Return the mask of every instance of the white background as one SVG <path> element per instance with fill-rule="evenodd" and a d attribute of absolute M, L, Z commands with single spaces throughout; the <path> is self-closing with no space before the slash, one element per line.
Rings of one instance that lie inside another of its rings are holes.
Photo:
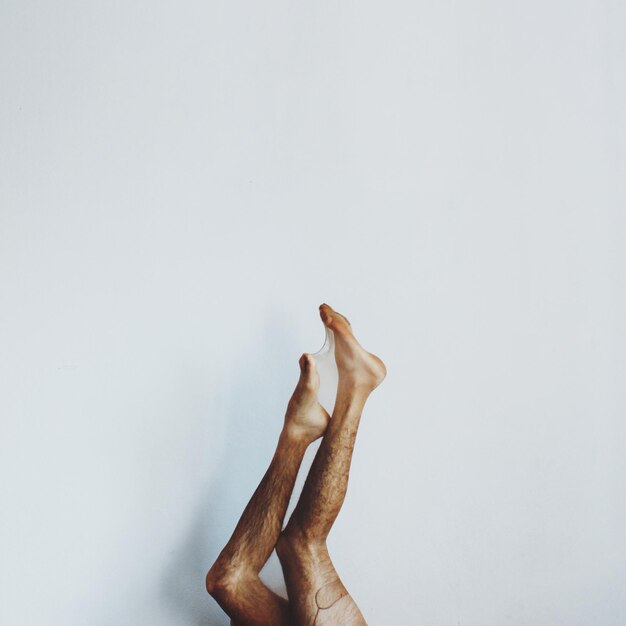
<path fill-rule="evenodd" d="M 626 104 L 626 5 L 620 0 L 417 2 L 262 2 L 220 1 L 42 2 L 3 0 L 0 4 L 0 296 L 0 473 L 0 623 L 10 626 L 221 626 L 228 622 L 204 589 L 204 574 L 228 536 L 271 457 L 301 352 L 318 350 L 324 338 L 316 307 L 325 300 L 347 314 L 365 346 L 383 357 L 390 373 L 366 409 L 355 455 L 348 497 L 330 540 L 338 569 L 372 626 L 614 626 L 626 624 L 625 298 Z"/>

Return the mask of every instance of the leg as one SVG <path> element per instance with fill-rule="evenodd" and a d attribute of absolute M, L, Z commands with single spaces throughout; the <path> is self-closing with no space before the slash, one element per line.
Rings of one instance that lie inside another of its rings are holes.
<path fill-rule="evenodd" d="M 317 390 L 319 386 L 319 376 L 309 355 L 303 355 L 300 360 L 301 375 L 286 412 L 285 422 L 272 462 L 244 511 L 231 538 L 208 573 L 206 579 L 207 590 L 236 624 L 243 626 L 285 626 L 292 623 L 287 601 L 275 594 L 262 583 L 258 575 L 274 548 L 281 530 L 286 510 L 304 453 L 310 443 L 321 436 L 327 427 L 329 416 L 317 401 Z"/>
<path fill-rule="evenodd" d="M 382 361 L 364 350 L 353 336 L 349 322 L 325 304 L 320 309 L 322 320 L 335 334 L 335 353 L 339 374 L 338 391 L 333 415 L 311 468 L 299 501 L 277 547 L 285 575 L 292 611 L 297 623 L 306 626 L 328 624 L 366 624 L 362 615 L 339 578 L 328 553 L 326 539 L 343 503 L 346 493 L 352 454 L 362 410 L 370 393 L 384 378 L 386 370 Z"/>

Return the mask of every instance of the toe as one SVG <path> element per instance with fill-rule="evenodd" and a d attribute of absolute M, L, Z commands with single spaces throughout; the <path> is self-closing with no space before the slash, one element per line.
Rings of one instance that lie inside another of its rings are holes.
<path fill-rule="evenodd" d="M 319 375 L 317 372 L 314 358 L 311 354 L 305 353 L 300 357 L 300 365 L 301 369 L 300 382 L 304 389 L 311 391 L 316 391 L 319 385 Z"/>
<path fill-rule="evenodd" d="M 304 352 L 299 359 L 299 361 L 298 361 L 301 371 L 305 372 L 309 367 L 310 363 L 308 357 L 310 356 Z"/>
<path fill-rule="evenodd" d="M 332 309 L 329 305 L 323 304 L 319 308 L 320 316 L 323 322 L 326 326 L 330 326 L 333 320 Z"/>
<path fill-rule="evenodd" d="M 340 333 L 344 333 L 346 332 L 351 333 L 351 325 L 347 318 L 333 309 L 325 303 L 319 306 L 320 316 L 324 324 L 331 329 Z"/>

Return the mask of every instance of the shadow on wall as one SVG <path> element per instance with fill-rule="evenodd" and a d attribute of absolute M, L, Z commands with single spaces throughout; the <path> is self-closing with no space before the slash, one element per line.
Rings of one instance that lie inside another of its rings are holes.
<path fill-rule="evenodd" d="M 174 557 L 162 579 L 161 595 L 171 611 L 182 616 L 180 622 L 192 626 L 226 626 L 231 622 L 205 590 L 205 574 L 230 536 L 243 510 L 271 459 L 282 422 L 287 401 L 298 376 L 297 360 L 300 354 L 295 339 L 284 331 L 289 325 L 273 320 L 258 334 L 260 340 L 241 356 L 228 402 L 225 416 L 207 416 L 208 420 L 217 423 L 224 421 L 227 425 L 224 432 L 224 447 L 215 466 L 206 497 L 199 502 L 192 524 L 186 536 L 174 552 Z M 270 571 L 270 578 L 276 578 L 280 573 Z"/>

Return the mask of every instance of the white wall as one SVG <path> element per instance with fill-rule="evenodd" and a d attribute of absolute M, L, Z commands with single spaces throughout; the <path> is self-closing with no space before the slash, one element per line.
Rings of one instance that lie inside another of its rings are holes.
<path fill-rule="evenodd" d="M 620 0 L 416 2 L 47 2 L 4 0 L 0 5 L 1 128 L 0 233 L 0 415 L 0 623 L 12 626 L 193 626 L 228 623 L 204 590 L 204 573 L 226 539 L 271 456 L 301 352 L 317 350 L 324 339 L 316 305 L 325 300 L 348 314 L 364 344 L 386 360 L 390 374 L 367 408 L 356 451 L 347 501 L 331 537 L 337 567 L 372 625 L 445 626 L 614 626 L 626 624 L 626 467 L 624 298 L 626 169 L 626 7 Z"/>

